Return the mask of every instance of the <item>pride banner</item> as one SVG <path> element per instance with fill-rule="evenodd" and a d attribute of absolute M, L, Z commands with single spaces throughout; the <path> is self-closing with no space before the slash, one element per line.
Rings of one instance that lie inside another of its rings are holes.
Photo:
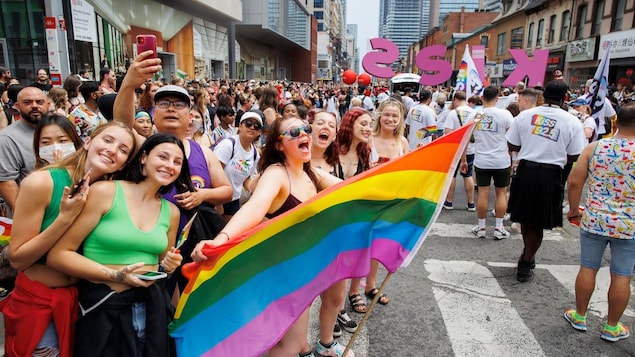
<path fill-rule="evenodd" d="M 456 167 L 473 129 L 473 122 L 398 159 L 392 160 L 332 187 L 292 210 L 243 233 L 232 244 L 203 251 L 210 258 L 202 263 L 190 263 L 182 271 L 191 280 L 180 298 L 175 320 L 170 327 L 170 334 L 175 338 L 179 356 L 260 356 L 278 341 L 292 324 L 320 293 L 339 280 L 352 277 L 363 277 L 370 271 L 370 258 L 378 259 L 391 273 L 410 263 L 423 242 L 440 211 Z"/>

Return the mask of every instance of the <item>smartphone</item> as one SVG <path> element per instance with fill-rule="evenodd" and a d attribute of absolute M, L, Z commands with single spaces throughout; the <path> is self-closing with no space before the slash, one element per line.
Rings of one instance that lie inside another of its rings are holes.
<path fill-rule="evenodd" d="M 75 185 L 70 194 L 70 196 L 71 198 L 75 196 L 81 189 L 84 183 L 90 175 L 91 171 L 90 168 L 88 171 L 80 181 Z"/>
<path fill-rule="evenodd" d="M 133 274 L 138 278 L 142 280 L 155 280 L 162 279 L 167 277 L 167 275 L 165 272 L 153 271 L 143 271 Z"/>
<path fill-rule="evenodd" d="M 150 50 L 154 51 L 151 58 L 158 58 L 157 49 L 157 43 L 155 35 L 136 35 L 137 47 L 137 53 L 139 54 L 145 51 Z"/>

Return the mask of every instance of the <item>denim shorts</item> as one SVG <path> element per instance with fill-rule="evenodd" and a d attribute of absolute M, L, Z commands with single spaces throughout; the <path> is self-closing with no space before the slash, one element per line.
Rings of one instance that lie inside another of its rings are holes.
<path fill-rule="evenodd" d="M 58 335 L 54 323 L 52 319 L 44 333 L 42 337 L 36 346 L 36 349 L 45 348 L 50 348 L 59 349 Z"/>
<path fill-rule="evenodd" d="M 632 276 L 635 265 L 635 239 L 620 239 L 594 234 L 581 229 L 580 232 L 581 258 L 581 266 L 593 269 L 600 269 L 601 263 L 607 243 L 610 245 L 610 272 L 617 275 L 624 276 Z"/>

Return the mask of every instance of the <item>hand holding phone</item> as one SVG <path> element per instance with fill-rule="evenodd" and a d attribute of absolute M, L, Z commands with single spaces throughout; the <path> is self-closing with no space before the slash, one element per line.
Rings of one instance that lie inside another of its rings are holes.
<path fill-rule="evenodd" d="M 81 189 L 86 181 L 87 180 L 90 178 L 90 174 L 92 170 L 93 169 L 89 169 L 84 176 L 73 188 L 70 194 L 70 196 L 71 198 L 75 196 Z"/>
<path fill-rule="evenodd" d="M 146 280 L 149 281 L 162 279 L 167 277 L 167 275 L 165 272 L 153 271 L 141 271 L 136 273 L 135 272 L 134 276 L 142 280 Z"/>
<path fill-rule="evenodd" d="M 158 58 L 157 47 L 157 41 L 155 35 L 136 35 L 137 49 L 137 53 L 139 54 L 149 50 L 153 50 L 153 54 L 149 58 Z"/>

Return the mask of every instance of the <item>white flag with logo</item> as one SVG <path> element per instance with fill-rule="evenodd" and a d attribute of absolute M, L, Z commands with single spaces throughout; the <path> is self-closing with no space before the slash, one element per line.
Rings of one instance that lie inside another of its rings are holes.
<path fill-rule="evenodd" d="M 469 47 L 467 44 L 466 46 L 456 80 L 455 91 L 465 91 L 467 99 L 474 95 L 480 95 L 483 89 L 483 84 L 469 51 Z"/>
<path fill-rule="evenodd" d="M 605 41 L 601 46 L 605 46 L 605 51 L 603 56 L 593 78 L 593 80 L 589 88 L 589 92 L 585 99 L 591 108 L 593 117 L 598 128 L 598 133 L 602 133 L 604 131 L 599 126 L 604 124 L 605 119 L 603 116 L 608 88 L 608 77 L 610 61 L 610 53 L 611 41 Z"/>

